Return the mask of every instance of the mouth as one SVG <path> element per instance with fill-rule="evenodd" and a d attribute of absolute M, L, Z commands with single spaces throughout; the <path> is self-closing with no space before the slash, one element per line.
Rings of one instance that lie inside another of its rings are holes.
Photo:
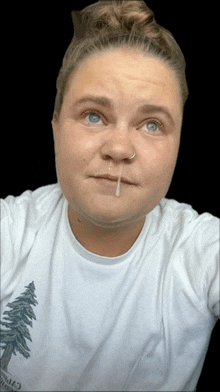
<path fill-rule="evenodd" d="M 95 179 L 102 180 L 106 180 L 110 182 L 116 183 L 118 180 L 119 176 L 114 176 L 106 174 L 95 176 L 94 177 Z M 135 183 L 124 177 L 121 177 L 121 183 L 127 184 L 130 185 L 136 185 Z"/>

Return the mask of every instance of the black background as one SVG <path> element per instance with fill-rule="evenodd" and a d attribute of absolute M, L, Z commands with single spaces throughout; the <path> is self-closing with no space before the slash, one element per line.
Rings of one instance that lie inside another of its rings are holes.
<path fill-rule="evenodd" d="M 42 3 L 34 2 L 17 2 L 9 3 L 2 13 L 5 28 L 2 47 L 5 53 L 2 57 L 2 93 L 4 90 L 1 127 L 1 188 L 0 197 L 4 198 L 10 194 L 17 196 L 28 189 L 33 189 L 56 182 L 53 141 L 51 123 L 56 90 L 56 79 L 64 53 L 72 38 L 73 30 L 70 11 L 74 9 L 82 9 L 89 3 L 85 1 L 57 2 L 51 7 L 46 2 Z M 187 67 L 187 77 L 190 93 L 185 109 L 180 152 L 174 177 L 167 197 L 189 204 L 200 213 L 207 212 L 219 217 L 219 134 L 219 61 L 217 57 L 219 49 L 217 26 L 217 17 L 219 13 L 215 2 L 202 3 L 189 1 L 179 2 L 155 0 L 150 0 L 146 2 L 155 13 L 157 22 L 172 32 L 186 57 Z M 218 321 L 212 335 L 210 345 L 197 391 L 213 391 L 218 387 L 219 357 L 219 335 L 220 329 Z"/>

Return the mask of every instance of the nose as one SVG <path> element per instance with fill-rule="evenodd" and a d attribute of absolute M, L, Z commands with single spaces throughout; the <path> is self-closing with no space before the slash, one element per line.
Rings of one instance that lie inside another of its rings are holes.
<path fill-rule="evenodd" d="M 110 131 L 108 135 L 106 135 L 101 148 L 101 153 L 103 160 L 107 160 L 111 159 L 116 162 L 120 162 L 126 160 L 130 160 L 130 159 L 134 154 L 135 150 L 131 140 L 131 137 L 128 130 L 124 128 L 116 128 L 114 131 Z"/>

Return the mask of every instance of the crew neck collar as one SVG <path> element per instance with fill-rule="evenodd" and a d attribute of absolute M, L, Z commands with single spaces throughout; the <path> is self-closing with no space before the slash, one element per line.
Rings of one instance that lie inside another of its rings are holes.
<path fill-rule="evenodd" d="M 66 228 L 68 236 L 74 249 L 78 254 L 81 257 L 97 264 L 111 265 L 118 264 L 127 260 L 129 257 L 135 250 L 140 242 L 148 224 L 148 219 L 145 219 L 145 222 L 140 233 L 138 237 L 130 249 L 125 253 L 119 256 L 115 257 L 111 257 L 101 256 L 96 254 L 89 251 L 81 245 L 81 244 L 76 238 L 71 228 L 68 216 L 68 202 L 65 198 L 65 204 L 64 208 L 65 214 L 64 220 L 65 219 Z"/>

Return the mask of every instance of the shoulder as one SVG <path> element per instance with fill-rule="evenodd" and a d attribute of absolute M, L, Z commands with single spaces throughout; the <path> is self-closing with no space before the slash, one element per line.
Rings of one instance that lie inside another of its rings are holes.
<path fill-rule="evenodd" d="M 206 268 L 211 262 L 213 266 L 213 257 L 217 263 L 219 247 L 219 231 L 220 219 L 207 212 L 200 214 L 189 205 L 184 203 L 180 203 L 174 200 L 163 199 L 160 204 L 160 212 L 163 234 L 173 249 L 178 249 L 178 252 L 185 255 L 185 259 L 190 263 L 193 259 L 195 263 L 206 265 Z"/>
<path fill-rule="evenodd" d="M 1 221 L 7 220 L 9 224 L 11 223 L 18 224 L 22 224 L 22 222 L 25 218 L 25 224 L 27 225 L 32 217 L 35 221 L 42 217 L 51 210 L 54 209 L 58 202 L 62 196 L 61 190 L 58 184 L 41 187 L 34 191 L 27 190 L 24 193 L 17 197 L 10 195 L 4 199 L 1 199 Z"/>
<path fill-rule="evenodd" d="M 11 195 L 1 200 L 1 242 L 2 246 L 1 251 L 3 273 L 13 269 L 16 265 L 16 263 L 24 259 L 29 252 L 40 229 L 44 224 L 46 225 L 51 218 L 57 215 L 57 211 L 61 210 L 63 205 L 62 201 L 64 198 L 59 184 L 55 184 L 39 188 L 33 192 L 28 190 L 19 196 L 17 197 Z"/>
<path fill-rule="evenodd" d="M 207 212 L 199 214 L 188 204 L 180 203 L 174 200 L 163 199 L 160 204 L 160 211 L 161 221 L 164 220 L 163 227 L 163 236 L 165 243 L 166 249 L 169 249 L 168 254 L 173 256 L 170 257 L 172 266 L 171 267 L 174 273 L 178 275 L 179 282 L 182 280 L 187 287 L 192 287 L 200 301 L 205 296 L 204 302 L 215 316 L 219 316 L 219 241 L 220 243 L 219 233 L 220 219 Z"/>
<path fill-rule="evenodd" d="M 162 199 L 159 206 L 161 219 L 166 227 L 168 231 L 174 231 L 186 239 L 192 236 L 196 236 L 201 237 L 205 235 L 205 237 L 211 239 L 219 235 L 219 225 L 220 219 L 207 212 L 200 214 L 189 204 L 181 203 L 171 199 Z"/>

